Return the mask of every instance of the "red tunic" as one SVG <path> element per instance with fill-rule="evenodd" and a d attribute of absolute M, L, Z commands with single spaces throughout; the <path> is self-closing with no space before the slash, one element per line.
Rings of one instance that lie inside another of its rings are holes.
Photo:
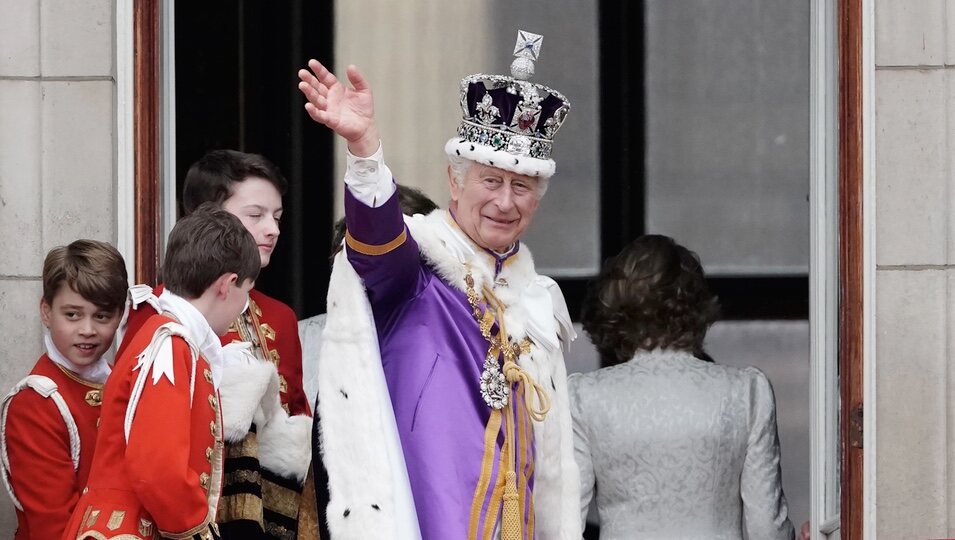
<path fill-rule="evenodd" d="M 88 478 L 94 453 L 102 385 L 80 379 L 77 375 L 57 365 L 45 353 L 37 362 L 30 374 L 46 376 L 56 383 L 58 391 L 66 403 L 76 424 L 80 442 L 79 467 L 75 472 L 70 450 L 70 438 L 64 418 L 53 401 L 28 388 L 21 390 L 10 401 L 5 429 L 12 487 L 23 508 L 17 511 L 18 526 L 15 539 L 49 540 L 61 537 Z"/>
<path fill-rule="evenodd" d="M 218 399 L 208 362 L 200 354 L 193 369 L 193 357 L 187 342 L 179 336 L 171 336 L 174 383 L 163 375 L 155 385 L 150 372 L 136 406 L 127 445 L 124 426 L 127 409 L 139 371 L 135 369 L 138 355 L 147 347 L 160 326 L 173 320 L 157 314 L 145 321 L 119 357 L 104 389 L 101 424 L 87 490 L 77 503 L 64 539 L 111 538 L 127 533 L 132 538 L 152 538 L 156 532 L 176 539 L 206 534 L 214 519 L 221 488 L 222 470 L 222 430 Z M 190 380 L 194 377 L 195 385 L 190 398 Z"/>
<path fill-rule="evenodd" d="M 280 377 L 280 400 L 290 415 L 306 414 L 311 415 L 310 407 L 304 390 L 302 372 L 302 356 L 297 317 L 289 306 L 254 289 L 249 292 L 250 305 L 248 310 L 240 316 L 230 328 L 229 332 L 221 338 L 223 346 L 237 340 L 243 341 L 251 340 L 256 347 L 255 354 L 276 364 Z M 149 304 L 143 303 L 129 313 L 125 335 L 119 350 L 120 355 L 127 345 L 128 341 L 145 320 L 157 312 Z M 254 323 L 250 326 L 256 329 L 254 335 L 240 335 L 238 325 L 250 319 Z M 156 296 L 160 295 L 164 288 L 160 284 L 153 291 Z"/>

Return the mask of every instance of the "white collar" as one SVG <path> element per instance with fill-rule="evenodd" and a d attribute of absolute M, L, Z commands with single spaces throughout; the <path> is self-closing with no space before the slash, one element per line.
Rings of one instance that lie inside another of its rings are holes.
<path fill-rule="evenodd" d="M 83 366 L 78 365 L 69 360 L 58 350 L 53 342 L 51 335 L 48 329 L 44 329 L 44 342 L 48 356 L 54 363 L 67 370 L 75 374 L 80 378 L 87 381 L 103 385 L 112 370 L 107 360 L 108 352 L 89 365 Z"/>
<path fill-rule="evenodd" d="M 221 340 L 214 332 L 203 314 L 187 300 L 171 292 L 165 288 L 157 300 L 161 312 L 168 312 L 173 315 L 186 330 L 188 335 L 201 352 L 210 365 L 214 386 L 218 388 L 222 375 L 223 357 Z"/>

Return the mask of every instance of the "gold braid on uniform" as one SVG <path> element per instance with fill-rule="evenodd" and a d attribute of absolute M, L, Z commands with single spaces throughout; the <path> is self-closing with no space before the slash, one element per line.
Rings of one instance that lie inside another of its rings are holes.
<path fill-rule="evenodd" d="M 533 426 L 524 424 L 524 412 L 535 421 L 542 422 L 550 407 L 549 398 L 545 392 L 517 362 L 520 355 L 530 353 L 532 342 L 525 336 L 520 343 L 513 341 L 507 333 L 504 320 L 505 306 L 486 285 L 482 289 L 487 308 L 482 310 L 472 275 L 468 272 L 465 279 L 467 297 L 483 337 L 490 342 L 486 360 L 492 362 L 503 361 L 502 368 L 509 395 L 502 408 L 492 407 L 484 437 L 484 454 L 479 477 L 472 501 L 468 539 L 491 538 L 502 501 L 501 540 L 518 540 L 522 538 L 523 516 L 529 504 L 531 518 L 528 524 L 528 537 L 533 538 L 533 501 L 527 501 L 524 494 L 529 476 L 533 472 L 534 463 L 525 464 L 523 451 L 519 469 L 516 456 L 517 449 L 529 449 Z M 494 455 L 502 422 L 504 427 L 504 443 L 501 451 L 498 479 L 494 486 L 490 486 Z M 483 506 L 489 489 L 491 494 L 483 529 L 478 531 Z M 535 393 L 540 406 L 536 409 L 526 395 L 528 387 Z M 514 411 L 514 396 L 523 398 L 525 411 Z M 493 324 L 497 322 L 498 332 L 492 335 Z M 529 467 L 530 473 L 524 475 L 525 465 Z"/>

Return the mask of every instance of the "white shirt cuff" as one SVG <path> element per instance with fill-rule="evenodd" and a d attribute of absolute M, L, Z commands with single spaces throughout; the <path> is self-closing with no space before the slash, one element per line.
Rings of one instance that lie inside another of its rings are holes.
<path fill-rule="evenodd" d="M 366 205 L 373 208 L 379 207 L 387 201 L 396 190 L 392 173 L 383 160 L 382 144 L 379 144 L 378 150 L 372 155 L 366 158 L 359 158 L 346 149 L 346 169 L 344 181 L 353 196 Z"/>

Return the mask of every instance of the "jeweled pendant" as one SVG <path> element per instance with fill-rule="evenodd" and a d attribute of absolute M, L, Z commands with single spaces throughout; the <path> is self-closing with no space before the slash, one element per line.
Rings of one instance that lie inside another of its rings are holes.
<path fill-rule="evenodd" d="M 485 402 L 493 409 L 502 409 L 508 405 L 508 387 L 506 379 L 496 361 L 487 358 L 484 363 L 483 370 L 480 381 L 481 395 Z"/>

